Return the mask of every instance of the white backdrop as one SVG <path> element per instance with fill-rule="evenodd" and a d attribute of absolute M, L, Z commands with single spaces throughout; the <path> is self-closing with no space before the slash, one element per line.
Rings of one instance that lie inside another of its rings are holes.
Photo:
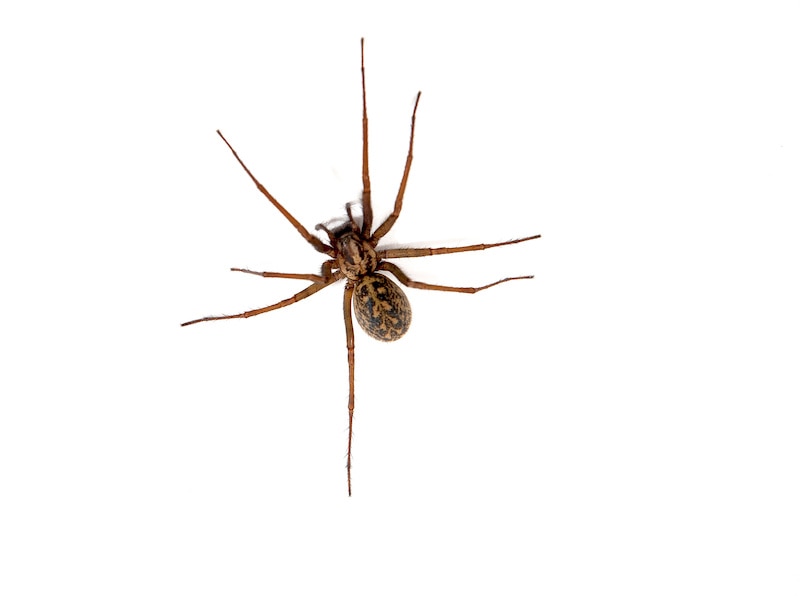
<path fill-rule="evenodd" d="M 560 3 L 457 5 L 436 2 L 362 3 L 330 3 L 28 3 L 1 10 L 2 83 L 0 148 L 3 370 L 0 391 L 0 593 L 11 594 L 743 594 L 798 593 L 798 294 L 796 278 L 800 140 L 796 6 L 789 2 Z M 261 307 L 298 292 L 304 283 L 231 274 L 230 267 L 314 273 L 321 259 L 257 191 L 214 132 L 219 127 L 262 182 L 308 228 L 338 215 L 360 192 L 359 37 L 365 36 L 373 192 L 377 217 L 389 213 L 403 167 L 414 95 L 422 89 L 413 166 L 403 213 L 386 246 L 438 246 L 500 241 L 541 232 L 542 240 L 492 251 L 401 262 L 416 280 L 478 286 L 508 275 L 537 275 L 472 296 L 408 290 L 415 322 L 404 340 L 385 346 L 356 331 L 357 398 L 352 499 L 346 496 L 347 374 L 341 284 L 289 308 L 247 320 L 178 327 L 185 320 Z"/>

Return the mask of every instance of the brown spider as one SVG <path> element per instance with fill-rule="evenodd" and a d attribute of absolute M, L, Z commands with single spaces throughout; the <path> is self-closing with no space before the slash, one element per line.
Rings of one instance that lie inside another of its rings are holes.
<path fill-rule="evenodd" d="M 387 234 L 399 217 L 411 165 L 416 112 L 421 93 L 417 94 L 411 121 L 410 141 L 404 171 L 392 213 L 372 232 L 373 219 L 368 159 L 368 124 L 366 104 L 364 58 L 364 42 L 361 38 L 361 68 L 363 115 L 362 120 L 363 149 L 362 156 L 362 215 L 360 225 L 352 213 L 351 205 L 347 205 L 347 222 L 332 229 L 320 224 L 314 229 L 323 231 L 328 235 L 329 245 L 314 236 L 281 205 L 253 175 L 219 130 L 217 132 L 260 191 L 316 250 L 330 257 L 322 263 L 320 275 L 252 271 L 235 268 L 230 270 L 267 277 L 309 280 L 312 284 L 292 297 L 268 306 L 234 315 L 206 317 L 183 323 L 184 326 L 207 321 L 251 317 L 288 306 L 308 297 L 339 280 L 346 279 L 344 294 L 344 319 L 347 343 L 349 374 L 349 421 L 347 455 L 347 473 L 348 495 L 351 495 L 351 454 L 354 405 L 354 339 L 351 309 L 352 302 L 358 323 L 369 336 L 381 341 L 395 341 L 405 334 L 411 323 L 411 308 L 407 298 L 399 286 L 377 271 L 389 272 L 405 286 L 419 289 L 466 293 L 474 293 L 511 280 L 530 279 L 533 275 L 507 278 L 479 287 L 452 287 L 413 281 L 396 265 L 389 263 L 386 259 L 416 257 L 480 250 L 523 242 L 541 237 L 537 235 L 509 241 L 491 244 L 480 244 L 458 247 L 388 249 L 376 250 L 381 238 Z"/>

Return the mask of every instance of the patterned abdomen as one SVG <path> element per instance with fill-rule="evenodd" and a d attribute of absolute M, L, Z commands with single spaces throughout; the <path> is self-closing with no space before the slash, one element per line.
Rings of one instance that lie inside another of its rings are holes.
<path fill-rule="evenodd" d="M 368 335 L 380 341 L 395 341 L 404 335 L 410 326 L 411 318 L 411 309 L 408 299 L 400 288 L 390 280 L 382 275 L 375 273 L 371 273 L 363 276 L 355 285 L 353 297 L 353 302 L 356 318 L 359 324 Z"/>

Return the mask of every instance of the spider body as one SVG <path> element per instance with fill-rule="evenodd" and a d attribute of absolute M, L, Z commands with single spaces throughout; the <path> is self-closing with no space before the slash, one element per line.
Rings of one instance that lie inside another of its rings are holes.
<path fill-rule="evenodd" d="M 375 272 L 380 266 L 380 260 L 370 239 L 362 233 L 359 225 L 352 217 L 352 213 L 348 211 L 348 215 L 351 219 L 345 224 L 331 231 L 321 224 L 316 227 L 326 232 L 335 251 L 335 261 L 340 271 L 353 285 L 353 308 L 358 323 L 369 336 L 380 341 L 390 342 L 401 338 L 409 329 L 411 318 L 411 308 L 407 297 L 397 285 L 385 276 Z"/>
<path fill-rule="evenodd" d="M 303 290 L 278 303 L 233 315 L 206 317 L 185 322 L 182 326 L 208 321 L 251 317 L 292 305 L 339 281 L 345 281 L 343 304 L 349 378 L 347 467 L 347 492 L 351 495 L 351 462 L 355 392 L 355 344 L 352 317 L 353 310 L 360 326 L 370 337 L 384 342 L 395 341 L 407 333 L 411 320 L 411 307 L 408 299 L 399 286 L 382 273 L 387 272 L 405 286 L 418 289 L 472 294 L 508 281 L 534 278 L 530 275 L 506 278 L 478 287 L 453 287 L 414 281 L 388 259 L 423 257 L 435 255 L 474 251 L 524 242 L 541 237 L 536 235 L 503 242 L 455 247 L 381 249 L 378 244 L 399 218 L 411 165 L 416 114 L 421 94 L 417 94 L 411 120 L 411 130 L 405 166 L 392 212 L 374 231 L 368 158 L 368 127 L 364 62 L 364 41 L 362 37 L 361 44 L 362 115 L 362 215 L 359 222 L 347 205 L 347 222 L 331 230 L 320 224 L 315 228 L 327 233 L 329 244 L 312 234 L 279 203 L 250 171 L 222 134 L 217 132 L 260 192 L 269 200 L 315 250 L 329 257 L 322 263 L 319 274 L 263 272 L 235 268 L 231 270 L 265 277 L 306 280 L 312 283 Z"/>

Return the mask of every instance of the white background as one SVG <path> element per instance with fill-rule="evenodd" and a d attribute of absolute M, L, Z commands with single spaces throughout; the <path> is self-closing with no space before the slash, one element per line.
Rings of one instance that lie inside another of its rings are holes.
<path fill-rule="evenodd" d="M 345 2 L 21 3 L 0 13 L 2 368 L 0 406 L 0 594 L 798 594 L 799 543 L 797 206 L 800 190 L 800 49 L 795 2 L 595 2 L 451 4 L 437 2 L 361 3 Z M 261 307 L 300 291 L 304 282 L 262 279 L 229 272 L 229 267 L 315 272 L 321 259 L 252 185 L 214 131 L 220 127 L 258 177 L 307 228 L 338 215 L 360 192 L 360 91 L 358 39 L 366 36 L 373 198 L 378 217 L 389 213 L 402 169 L 414 96 L 421 89 L 414 162 L 402 217 L 385 241 L 388 246 L 436 246 L 499 241 L 541 232 L 542 240 L 486 252 L 402 262 L 411 276 L 432 283 L 475 286 L 509 275 L 537 275 L 472 296 L 408 290 L 415 322 L 404 340 L 387 346 L 356 334 L 357 394 L 352 499 L 345 495 L 347 375 L 341 284 L 289 308 L 252 319 L 178 327 L 185 320 Z"/>

